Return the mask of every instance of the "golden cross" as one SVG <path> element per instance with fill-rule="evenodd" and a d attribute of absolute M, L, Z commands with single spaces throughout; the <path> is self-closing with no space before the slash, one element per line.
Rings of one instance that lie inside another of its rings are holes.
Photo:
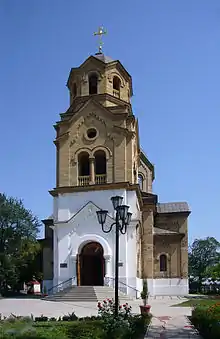
<path fill-rule="evenodd" d="M 99 53 L 102 54 L 102 47 L 104 43 L 103 44 L 102 37 L 103 35 L 107 34 L 107 32 L 104 28 L 103 26 L 100 26 L 98 30 L 99 31 L 94 33 L 95 36 L 99 36 Z"/>

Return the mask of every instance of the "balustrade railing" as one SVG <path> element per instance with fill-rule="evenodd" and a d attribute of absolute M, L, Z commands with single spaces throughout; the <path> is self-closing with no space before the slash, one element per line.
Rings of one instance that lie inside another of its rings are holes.
<path fill-rule="evenodd" d="M 90 176 L 79 176 L 78 179 L 78 185 L 81 186 L 85 186 L 89 185 L 90 180 Z"/>
<path fill-rule="evenodd" d="M 95 175 L 95 183 L 98 184 L 105 184 L 106 182 L 107 177 L 106 174 L 99 174 Z"/>
<path fill-rule="evenodd" d="M 113 96 L 118 97 L 116 98 L 120 98 L 120 91 L 113 89 Z"/>

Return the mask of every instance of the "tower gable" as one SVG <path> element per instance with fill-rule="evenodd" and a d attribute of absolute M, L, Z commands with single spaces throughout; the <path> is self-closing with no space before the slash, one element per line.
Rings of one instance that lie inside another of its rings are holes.
<path fill-rule="evenodd" d="M 133 172 L 134 152 L 133 142 L 136 142 L 135 123 L 135 118 L 128 115 L 128 113 L 122 114 L 114 114 L 107 108 L 103 106 L 92 97 L 74 114 L 69 114 L 69 118 L 57 123 L 55 127 L 57 131 L 57 136 L 55 142 L 57 149 L 57 187 L 72 186 L 84 186 L 98 184 L 106 184 L 124 182 L 136 183 L 136 179 Z"/>

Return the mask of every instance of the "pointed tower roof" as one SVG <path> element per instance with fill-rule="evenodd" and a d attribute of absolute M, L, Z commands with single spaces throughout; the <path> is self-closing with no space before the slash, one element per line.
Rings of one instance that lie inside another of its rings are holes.
<path fill-rule="evenodd" d="M 110 63 L 114 61 L 116 61 L 111 58 L 112 57 L 105 56 L 105 55 L 101 53 L 97 53 L 93 56 L 96 58 L 101 61 L 105 63 L 105 64 Z"/>

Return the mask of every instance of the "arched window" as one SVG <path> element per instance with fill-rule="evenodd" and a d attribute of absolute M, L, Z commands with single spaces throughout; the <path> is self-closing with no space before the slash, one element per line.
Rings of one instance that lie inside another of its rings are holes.
<path fill-rule="evenodd" d="M 100 150 L 98 151 L 96 151 L 94 157 L 95 155 L 95 174 L 106 174 L 106 155 L 104 151 Z"/>
<path fill-rule="evenodd" d="M 160 272 L 166 272 L 167 270 L 167 256 L 165 254 L 161 254 L 160 257 Z"/>
<path fill-rule="evenodd" d="M 106 155 L 104 151 L 100 150 L 99 150 L 94 153 L 95 158 L 95 180 L 96 184 L 104 184 L 106 181 Z"/>
<path fill-rule="evenodd" d="M 138 176 L 138 183 L 140 187 L 141 190 L 143 190 L 143 177 L 140 173 Z"/>
<path fill-rule="evenodd" d="M 98 92 L 98 78 L 97 74 L 93 73 L 89 76 L 89 92 L 90 96 L 92 94 L 97 94 Z"/>
<path fill-rule="evenodd" d="M 113 95 L 119 98 L 120 98 L 120 89 L 121 83 L 120 79 L 116 76 L 114 76 L 113 79 Z"/>
<path fill-rule="evenodd" d="M 77 94 L 77 86 L 75 82 L 73 85 L 73 96 L 74 98 Z"/>
<path fill-rule="evenodd" d="M 90 169 L 89 158 L 89 154 L 85 152 L 83 152 L 79 154 L 78 159 L 78 168 L 79 176 L 89 176 L 90 174 Z"/>

